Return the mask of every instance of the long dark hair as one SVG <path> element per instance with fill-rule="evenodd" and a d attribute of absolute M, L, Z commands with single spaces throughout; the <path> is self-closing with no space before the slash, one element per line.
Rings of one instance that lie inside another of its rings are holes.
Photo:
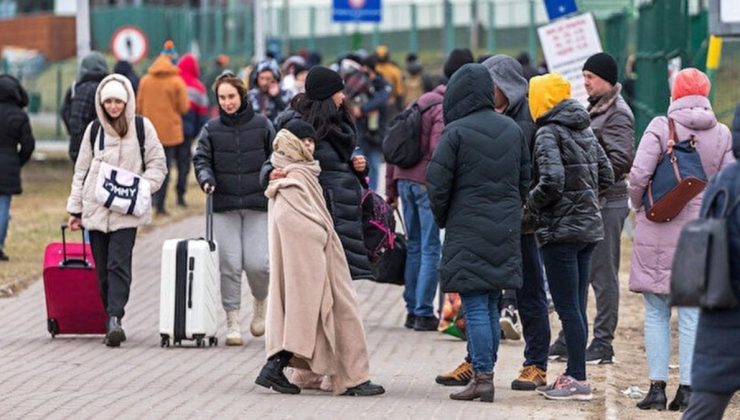
<path fill-rule="evenodd" d="M 343 123 L 355 124 L 345 104 L 343 102 L 338 109 L 335 105 L 331 97 L 323 100 L 317 100 L 309 99 L 304 93 L 300 93 L 293 98 L 290 103 L 291 108 L 295 109 L 302 117 L 302 119 L 312 125 L 316 131 L 318 139 L 325 137 L 330 131 L 341 131 L 340 125 Z"/>

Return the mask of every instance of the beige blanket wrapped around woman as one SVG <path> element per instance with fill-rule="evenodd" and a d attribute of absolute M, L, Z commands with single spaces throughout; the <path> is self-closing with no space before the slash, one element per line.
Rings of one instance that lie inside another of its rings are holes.
<path fill-rule="evenodd" d="M 265 193 L 269 199 L 268 212 L 269 225 L 270 281 L 266 322 L 266 350 L 269 357 L 283 350 L 293 353 L 292 366 L 309 369 L 316 374 L 331 376 L 334 394 L 343 393 L 346 389 L 368 381 L 369 367 L 366 340 L 348 265 L 340 240 L 334 229 L 318 179 L 320 167 L 298 138 L 286 130 L 280 130 L 273 144 L 274 152 L 271 159 L 273 166 L 286 172 L 288 177 L 271 181 Z"/>

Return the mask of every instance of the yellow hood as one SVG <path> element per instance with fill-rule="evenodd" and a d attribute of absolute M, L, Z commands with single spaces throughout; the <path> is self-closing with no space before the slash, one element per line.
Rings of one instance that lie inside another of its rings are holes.
<path fill-rule="evenodd" d="M 536 76 L 531 79 L 529 83 L 529 105 L 531 114 L 534 121 L 536 121 L 542 116 L 558 104 L 563 101 L 571 98 L 571 84 L 560 73 L 552 73 L 541 76 Z"/>

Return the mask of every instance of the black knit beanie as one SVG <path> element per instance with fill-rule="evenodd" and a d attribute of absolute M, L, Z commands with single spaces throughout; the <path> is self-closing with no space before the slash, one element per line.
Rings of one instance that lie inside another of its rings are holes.
<path fill-rule="evenodd" d="M 310 69 L 306 78 L 305 87 L 307 97 L 312 100 L 323 100 L 329 98 L 336 93 L 344 89 L 344 84 L 340 75 L 336 72 L 328 68 L 321 66 L 315 66 Z"/>
<path fill-rule="evenodd" d="M 448 79 L 461 67 L 466 64 L 475 62 L 472 52 L 466 48 L 459 48 L 453 50 L 449 55 L 447 59 L 444 64 L 443 70 L 445 75 Z"/>
<path fill-rule="evenodd" d="M 583 67 L 583 71 L 590 71 L 614 86 L 617 82 L 618 74 L 617 63 L 611 55 L 604 53 L 597 53 L 588 58 Z"/>
<path fill-rule="evenodd" d="M 300 139 L 306 138 L 310 138 L 316 141 L 317 139 L 317 134 L 315 130 L 309 123 L 302 120 L 303 119 L 294 118 L 285 124 L 283 128 L 289 131 L 294 135 Z"/>

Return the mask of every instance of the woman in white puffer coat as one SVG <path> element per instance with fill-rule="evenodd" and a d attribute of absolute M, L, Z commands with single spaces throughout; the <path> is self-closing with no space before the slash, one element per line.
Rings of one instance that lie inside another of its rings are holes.
<path fill-rule="evenodd" d="M 117 212 L 99 203 L 96 197 L 96 186 L 102 163 L 131 172 L 139 176 L 149 184 L 152 193 L 159 189 L 167 172 L 164 152 L 152 123 L 143 116 L 144 138 L 144 151 L 140 149 L 136 130 L 135 95 L 130 82 L 123 75 L 113 74 L 103 79 L 97 88 L 95 105 L 98 123 L 93 122 L 86 128 L 75 167 L 67 209 L 70 215 L 69 226 L 72 231 L 83 227 L 89 231 L 91 248 L 96 265 L 100 294 L 108 316 L 105 343 L 111 347 L 118 347 L 126 338 L 120 322 L 129 296 L 131 281 L 132 252 L 138 227 L 151 221 L 150 207 L 140 216 Z M 92 133 L 94 126 L 99 128 Z"/>

